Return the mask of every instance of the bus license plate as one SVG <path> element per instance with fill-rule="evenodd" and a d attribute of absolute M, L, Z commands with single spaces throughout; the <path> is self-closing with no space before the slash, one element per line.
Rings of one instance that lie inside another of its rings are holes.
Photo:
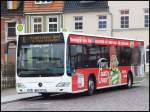
<path fill-rule="evenodd" d="M 35 89 L 34 92 L 47 92 L 47 90 L 45 89 Z"/>

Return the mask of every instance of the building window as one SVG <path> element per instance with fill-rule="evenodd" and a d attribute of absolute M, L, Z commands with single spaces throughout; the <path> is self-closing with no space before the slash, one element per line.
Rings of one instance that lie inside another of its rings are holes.
<path fill-rule="evenodd" d="M 121 15 L 121 28 L 129 28 L 129 10 L 122 10 L 120 11 Z"/>
<path fill-rule="evenodd" d="M 99 16 L 99 29 L 101 30 L 102 29 L 106 29 L 107 27 L 107 16 Z"/>
<path fill-rule="evenodd" d="M 83 17 L 81 16 L 76 16 L 74 17 L 75 27 L 75 31 L 79 31 L 83 30 Z"/>
<path fill-rule="evenodd" d="M 7 36 L 10 37 L 15 37 L 16 35 L 16 27 L 15 29 L 16 25 L 16 22 L 11 22 L 7 23 L 8 30 L 7 31 Z"/>
<path fill-rule="evenodd" d="M 146 64 L 149 64 L 149 46 L 147 46 L 146 51 Z"/>
<path fill-rule="evenodd" d="M 149 27 L 149 15 L 144 15 L 144 25 L 145 27 Z"/>
<path fill-rule="evenodd" d="M 150 9 L 146 8 L 144 10 L 144 27 L 149 27 L 149 10 Z"/>
<path fill-rule="evenodd" d="M 7 1 L 7 9 L 11 9 L 9 10 L 13 9 L 17 9 L 19 6 L 19 2 L 21 1 Z"/>
<path fill-rule="evenodd" d="M 57 32 L 58 30 L 58 17 L 48 17 L 48 31 L 51 32 Z"/>
<path fill-rule="evenodd" d="M 31 31 L 36 32 L 42 32 L 42 17 L 33 17 L 32 20 L 33 26 L 33 30 Z"/>
<path fill-rule="evenodd" d="M 42 4 L 51 3 L 53 1 L 51 0 L 44 0 L 40 1 L 36 0 L 35 3 L 36 4 Z"/>

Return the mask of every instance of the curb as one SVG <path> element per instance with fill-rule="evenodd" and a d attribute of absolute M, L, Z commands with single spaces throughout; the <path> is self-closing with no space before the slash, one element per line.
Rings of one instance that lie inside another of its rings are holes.
<path fill-rule="evenodd" d="M 34 94 L 36 95 L 23 96 L 13 95 L 2 97 L 1 98 L 1 104 L 9 103 L 15 101 L 21 100 L 22 99 L 36 97 L 41 95 L 37 94 Z M 10 98 L 13 97 L 15 98 Z M 8 100 L 5 100 L 6 99 Z"/>

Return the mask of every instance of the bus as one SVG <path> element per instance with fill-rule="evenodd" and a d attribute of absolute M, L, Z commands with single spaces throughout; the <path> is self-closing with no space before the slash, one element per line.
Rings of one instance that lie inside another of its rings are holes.
<path fill-rule="evenodd" d="M 45 96 L 55 93 L 73 93 L 86 92 L 89 96 L 93 94 L 95 90 L 103 88 L 118 86 L 124 86 L 128 88 L 131 88 L 133 84 L 143 81 L 144 77 L 145 77 L 144 72 L 144 41 L 131 39 L 127 39 L 115 37 L 96 35 L 85 34 L 66 32 L 55 32 L 51 33 L 31 33 L 19 35 L 17 39 L 16 68 L 16 88 L 18 93 L 39 93 Z"/>

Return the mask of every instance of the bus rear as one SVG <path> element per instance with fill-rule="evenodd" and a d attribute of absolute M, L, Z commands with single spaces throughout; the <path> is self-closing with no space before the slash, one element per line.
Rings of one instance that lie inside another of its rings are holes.
<path fill-rule="evenodd" d="M 64 75 L 65 67 L 65 40 L 63 34 L 64 33 L 48 33 L 46 34 L 32 34 L 20 35 L 18 38 L 17 58 L 16 75 L 16 84 L 17 92 L 20 93 L 31 93 L 35 92 L 40 93 L 50 93 L 67 92 L 71 92 L 71 78 Z"/>

